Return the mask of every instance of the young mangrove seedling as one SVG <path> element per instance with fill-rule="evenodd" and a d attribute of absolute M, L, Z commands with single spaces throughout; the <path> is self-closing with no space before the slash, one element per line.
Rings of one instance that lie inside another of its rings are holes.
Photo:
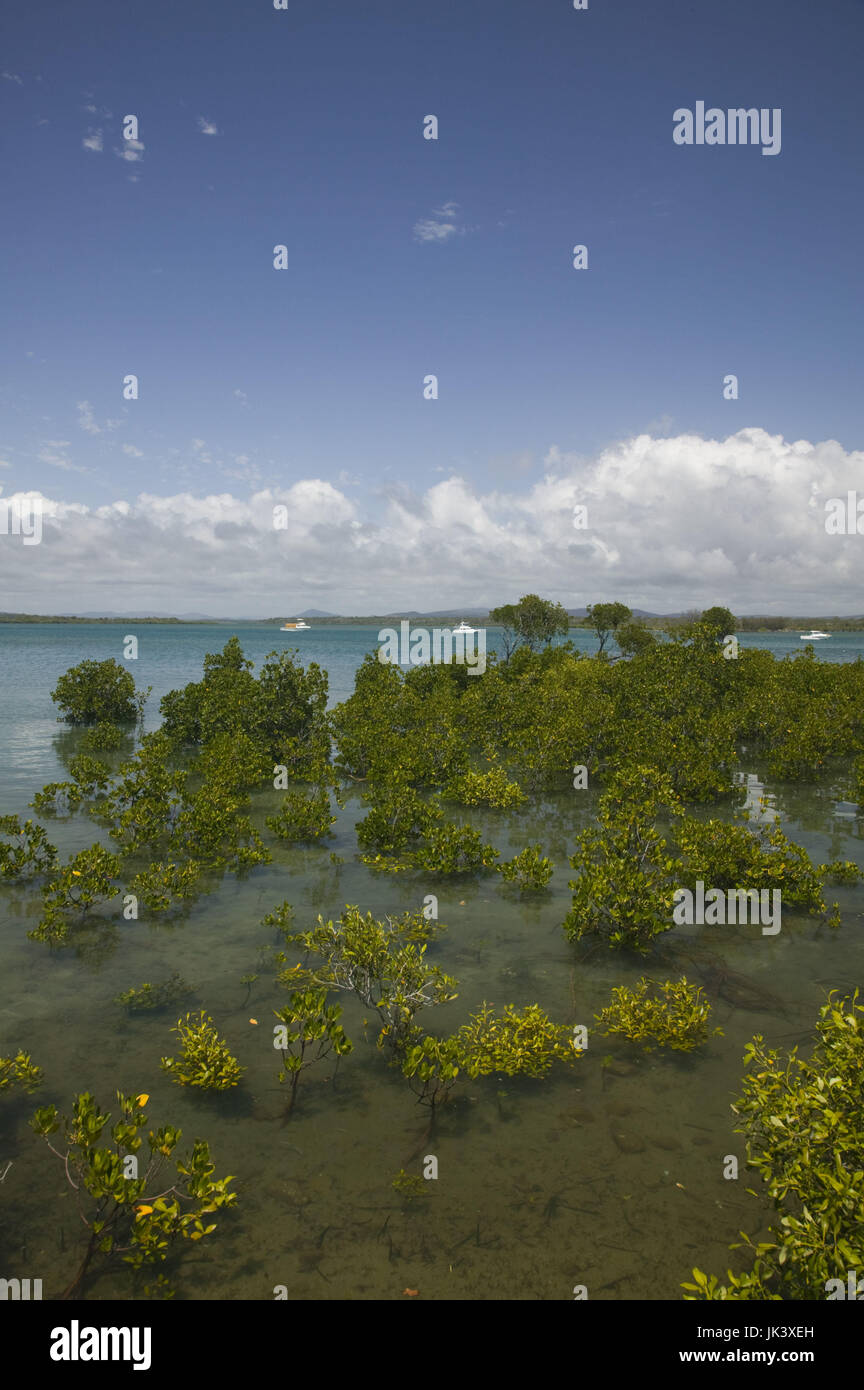
<path fill-rule="evenodd" d="M 427 1194 L 427 1183 L 423 1178 L 417 1175 L 409 1175 L 402 1168 L 392 1182 L 392 1187 L 407 1202 L 411 1202 Z"/>
<path fill-rule="evenodd" d="M 193 989 L 176 973 L 168 979 L 158 984 L 145 983 L 138 989 L 133 987 L 115 997 L 114 1002 L 123 1006 L 131 1013 L 154 1011 L 164 1008 L 191 994 Z"/>
<path fill-rule="evenodd" d="M 32 1063 L 30 1054 L 20 1051 L 13 1057 L 0 1057 L 0 1092 L 18 1086 L 29 1094 L 43 1085 L 44 1073 L 42 1068 Z"/>
<path fill-rule="evenodd" d="M 219 1038 L 213 1021 L 202 1009 L 197 1016 L 190 1013 L 171 1030 L 177 1033 L 182 1042 L 182 1052 L 179 1058 L 161 1058 L 162 1069 L 171 1075 L 176 1084 L 207 1089 L 223 1090 L 236 1086 L 245 1070 L 231 1054 L 226 1041 Z"/>
<path fill-rule="evenodd" d="M 337 1005 L 328 1006 L 326 1002 L 326 990 L 310 990 L 292 992 L 289 1004 L 274 1014 L 280 1022 L 274 1029 L 274 1045 L 282 1054 L 282 1064 L 279 1076 L 280 1082 L 291 1080 L 286 1118 L 293 1110 L 301 1072 L 333 1052 L 338 1060 L 352 1051 L 353 1045 L 338 1022 L 343 1010 Z"/>

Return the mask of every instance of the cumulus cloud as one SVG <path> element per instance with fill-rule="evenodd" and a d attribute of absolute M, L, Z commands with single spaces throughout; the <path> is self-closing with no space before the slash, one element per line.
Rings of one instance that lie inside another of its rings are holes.
<path fill-rule="evenodd" d="M 197 121 L 198 126 L 201 133 L 208 136 L 214 136 L 220 133 L 217 126 L 202 116 L 198 116 Z"/>
<path fill-rule="evenodd" d="M 459 205 L 453 202 L 447 202 L 439 209 L 434 209 L 431 217 L 418 220 L 413 227 L 414 239 L 420 242 L 438 242 L 445 241 L 457 234 L 464 234 L 465 228 L 459 222 Z"/>
<path fill-rule="evenodd" d="M 29 611 L 50 611 L 61 588 L 66 606 L 90 607 L 122 592 L 128 606 L 173 609 L 202 608 L 227 615 L 281 612 L 287 595 L 345 613 L 507 602 L 535 591 L 573 607 L 612 598 L 661 613 L 725 603 L 736 612 L 830 613 L 864 611 L 864 537 L 825 534 L 825 502 L 861 485 L 864 452 L 847 452 L 838 442 L 790 442 L 759 429 L 745 429 L 725 440 L 638 435 L 587 459 L 549 448 L 541 476 L 528 488 L 479 491 L 463 478 L 451 475 L 419 493 L 400 485 L 359 502 L 325 479 L 306 479 L 282 490 L 262 488 L 244 501 L 227 492 L 208 496 L 148 494 L 95 509 L 47 499 L 38 564 L 28 557 L 26 596 L 14 573 L 22 558 L 14 547 L 0 546 L 0 581 L 16 591 Z M 588 528 L 573 527 L 575 505 L 587 506 Z M 283 507 L 284 527 L 274 527 L 274 507 Z M 242 471 L 248 462 L 242 454 L 234 460 Z M 209 451 L 196 441 L 199 458 Z"/>
<path fill-rule="evenodd" d="M 95 152 L 103 152 L 103 134 L 101 130 L 91 130 L 82 140 L 82 147 Z"/>

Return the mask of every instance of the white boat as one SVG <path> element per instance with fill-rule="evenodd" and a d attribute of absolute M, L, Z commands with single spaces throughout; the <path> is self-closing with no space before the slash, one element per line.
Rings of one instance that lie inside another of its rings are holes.
<path fill-rule="evenodd" d="M 472 635 L 479 631 L 479 629 L 475 629 L 467 625 L 463 619 L 458 626 L 452 630 L 453 635 Z"/>
<path fill-rule="evenodd" d="M 309 625 L 302 619 L 298 619 L 293 622 L 285 622 L 280 629 L 282 631 L 290 631 L 309 630 Z"/>
<path fill-rule="evenodd" d="M 830 633 L 814 630 L 808 633 L 800 634 L 800 640 L 814 641 L 829 638 L 831 634 Z"/>

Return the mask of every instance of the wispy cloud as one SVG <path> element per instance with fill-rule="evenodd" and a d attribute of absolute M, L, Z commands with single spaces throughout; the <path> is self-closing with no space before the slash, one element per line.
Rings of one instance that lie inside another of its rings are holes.
<path fill-rule="evenodd" d="M 19 85 L 23 85 L 23 79 L 18 74 L 10 73 L 3 71 L 0 75 L 3 79 L 10 81 Z"/>
<path fill-rule="evenodd" d="M 246 393 L 239 389 L 235 389 L 233 393 L 234 396 L 240 403 L 244 407 L 248 405 L 248 397 Z"/>
<path fill-rule="evenodd" d="M 258 484 L 261 479 L 261 469 L 251 461 L 247 455 L 240 454 L 233 456 L 235 467 L 222 466 L 221 471 L 224 475 L 251 484 Z"/>
<path fill-rule="evenodd" d="M 78 422 L 81 429 L 92 435 L 100 434 L 102 432 L 100 427 L 95 421 L 92 407 L 88 401 L 82 401 L 77 404 L 77 409 L 79 413 L 79 418 Z"/>
<path fill-rule="evenodd" d="M 142 451 L 133 445 L 128 443 L 122 445 L 122 449 L 124 453 L 131 457 L 140 458 L 144 456 Z"/>
<path fill-rule="evenodd" d="M 69 441 L 44 441 L 45 445 L 54 447 L 43 447 L 37 455 L 39 461 L 64 471 L 84 474 L 90 471 L 84 467 L 73 463 L 64 453 L 56 452 L 57 448 L 65 448 Z"/>
<path fill-rule="evenodd" d="M 103 134 L 101 129 L 93 131 L 91 129 L 82 141 L 82 147 L 95 152 L 103 152 Z"/>
<path fill-rule="evenodd" d="M 464 235 L 466 229 L 460 223 L 459 204 L 452 202 L 447 202 L 441 207 L 433 210 L 431 217 L 418 220 L 413 227 L 414 239 L 420 242 L 438 242 L 445 241 L 456 235 Z"/>
<path fill-rule="evenodd" d="M 193 454 L 197 459 L 205 463 L 212 463 L 212 456 L 208 449 L 204 440 L 197 438 L 193 438 L 190 446 Z"/>
<path fill-rule="evenodd" d="M 198 126 L 201 133 L 208 136 L 214 136 L 219 134 L 220 132 L 217 126 L 202 116 L 198 116 L 197 121 Z"/>
<path fill-rule="evenodd" d="M 124 422 L 120 420 L 106 419 L 101 426 L 96 422 L 92 406 L 87 401 L 77 402 L 77 409 L 79 413 L 78 423 L 80 428 L 92 435 L 96 435 L 106 431 L 110 432 L 119 427 Z"/>

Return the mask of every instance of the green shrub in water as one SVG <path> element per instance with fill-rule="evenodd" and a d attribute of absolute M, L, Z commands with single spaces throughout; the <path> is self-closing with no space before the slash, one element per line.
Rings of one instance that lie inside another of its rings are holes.
<path fill-rule="evenodd" d="M 289 842 L 315 840 L 327 835 L 336 819 L 330 812 L 330 797 L 325 787 L 308 796 L 298 792 L 289 792 L 284 798 L 278 814 L 266 818 L 267 827 L 280 839 Z"/>
<path fill-rule="evenodd" d="M 130 1013 L 153 1011 L 165 1008 L 183 998 L 187 997 L 193 992 L 191 987 L 176 973 L 168 979 L 158 984 L 145 983 L 137 989 L 133 987 L 117 996 L 114 1001 L 128 1009 Z"/>
<path fill-rule="evenodd" d="M 279 1075 L 280 1082 L 290 1080 L 290 1089 L 287 1114 L 293 1109 L 301 1072 L 332 1053 L 339 1059 L 352 1051 L 353 1045 L 338 1021 L 342 1013 L 341 1007 L 336 1005 L 328 1006 L 326 990 L 312 990 L 292 991 L 289 1004 L 274 1013 L 280 1023 L 275 1032 L 274 1044 L 282 1053 L 282 1065 Z"/>
<path fill-rule="evenodd" d="M 44 1073 L 42 1068 L 32 1063 L 30 1054 L 20 1051 L 13 1057 L 0 1057 L 0 1092 L 15 1087 L 19 1087 L 29 1093 L 33 1092 L 43 1084 Z"/>
<path fill-rule="evenodd" d="M 572 1063 L 577 1055 L 567 1027 L 552 1022 L 538 1004 L 530 1004 L 520 1011 L 511 1004 L 506 1006 L 501 1016 L 496 1016 L 491 1005 L 485 1003 L 455 1035 L 459 1065 L 471 1078 L 493 1074 L 543 1077 L 556 1062 Z"/>
<path fill-rule="evenodd" d="M 229 1190 L 232 1176 L 216 1180 L 207 1142 L 196 1140 L 189 1156 L 174 1158 L 174 1174 L 161 1176 L 165 1158 L 172 1158 L 182 1132 L 169 1125 L 148 1132 L 149 1157 L 136 1158 L 145 1143 L 142 1133 L 148 1121 L 143 1108 L 148 1096 L 127 1096 L 117 1092 L 119 1116 L 109 1130 L 110 1142 L 99 1143 L 111 1119 L 110 1113 L 101 1113 L 93 1096 L 86 1092 L 75 1096 L 71 1118 L 59 1115 L 55 1106 L 37 1110 L 30 1125 L 63 1164 L 67 1180 L 74 1191 L 77 1209 L 90 1234 L 76 1276 L 60 1299 L 76 1298 L 89 1274 L 99 1272 L 119 1260 L 136 1269 L 165 1260 L 170 1249 L 181 1239 L 197 1241 L 215 1231 L 216 1223 L 204 1224 L 204 1218 L 235 1203 L 237 1195 Z M 63 1141 L 58 1149 L 50 1139 L 63 1127 Z M 135 1177 L 129 1174 L 129 1158 L 136 1157 Z"/>
<path fill-rule="evenodd" d="M 606 1035 L 617 1034 L 639 1044 L 648 1052 L 655 1046 L 681 1051 L 692 1051 L 707 1040 L 711 1006 L 703 996 L 702 987 L 690 984 L 684 976 L 678 981 L 655 982 L 643 977 L 632 990 L 622 986 L 612 990 L 613 1002 L 596 1017 Z M 722 1035 L 722 1029 L 716 1028 L 713 1033 Z"/>
<path fill-rule="evenodd" d="M 117 660 L 108 659 L 101 662 L 86 660 L 71 668 L 59 678 L 51 697 L 60 710 L 60 717 L 68 723 L 79 724 L 95 724 L 108 721 L 128 722 L 138 719 L 150 690 L 137 695 L 133 676 Z"/>
<path fill-rule="evenodd" d="M 515 884 L 521 891 L 541 890 L 547 886 L 554 870 L 554 866 L 550 860 L 542 855 L 542 847 L 538 844 L 528 846 L 510 861 L 505 861 L 495 867 L 506 882 Z"/>
<path fill-rule="evenodd" d="M 755 1244 L 744 1232 L 744 1245 L 754 1256 L 752 1268 L 739 1276 L 727 1271 L 727 1284 L 694 1268 L 693 1283 L 682 1284 L 690 1300 L 811 1300 L 838 1297 L 838 1284 L 845 1291 L 849 1271 L 864 1270 L 864 1114 L 861 1103 L 861 1079 L 864 1074 L 864 1012 L 857 989 L 851 997 L 840 998 L 834 990 L 820 1011 L 815 1045 L 809 1058 L 800 1057 L 797 1046 L 786 1055 L 768 1047 L 758 1034 L 746 1048 L 744 1060 L 753 1069 L 744 1077 L 743 1094 L 731 1108 L 742 1122 L 735 1129 L 746 1136 L 747 1164 L 758 1171 L 777 1218 L 766 1241 Z"/>
<path fill-rule="evenodd" d="M 162 1069 L 171 1075 L 176 1084 L 216 1090 L 225 1090 L 237 1085 L 244 1069 L 231 1054 L 226 1041 L 220 1038 L 212 1020 L 202 1009 L 197 1015 L 187 1014 L 171 1031 L 176 1032 L 182 1044 L 182 1052 L 178 1059 L 169 1057 L 161 1059 Z"/>
<path fill-rule="evenodd" d="M 0 816 L 0 834 L 12 840 L 12 845 L 0 840 L 0 877 L 11 879 L 22 879 L 49 873 L 54 867 L 57 853 L 56 848 L 48 842 L 45 829 L 29 819 L 22 825 L 17 815 Z"/>

